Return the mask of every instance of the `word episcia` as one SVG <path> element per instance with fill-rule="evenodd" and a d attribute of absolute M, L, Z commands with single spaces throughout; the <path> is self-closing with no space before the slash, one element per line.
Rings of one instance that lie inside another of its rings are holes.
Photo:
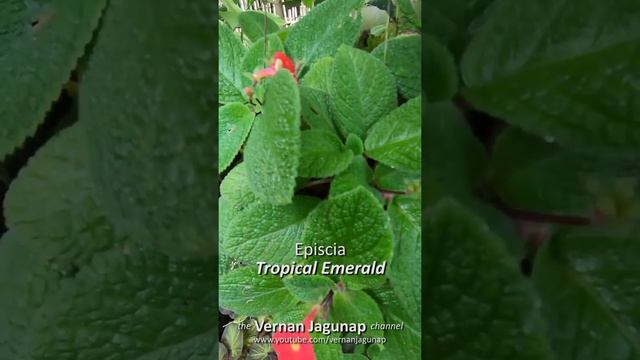
<path fill-rule="evenodd" d="M 289 264 L 272 264 L 260 261 L 256 263 L 258 270 L 258 275 L 276 275 L 283 277 L 290 275 L 385 275 L 387 266 L 386 260 L 379 264 L 376 260 L 368 264 L 336 264 L 329 261 L 315 261 L 308 263 L 298 264 L 296 261 Z M 296 256 L 302 257 L 306 259 L 312 256 L 346 256 L 346 248 L 343 246 L 337 246 L 335 243 L 331 246 L 314 245 L 312 246 L 305 246 L 300 243 L 296 243 L 295 249 Z"/>

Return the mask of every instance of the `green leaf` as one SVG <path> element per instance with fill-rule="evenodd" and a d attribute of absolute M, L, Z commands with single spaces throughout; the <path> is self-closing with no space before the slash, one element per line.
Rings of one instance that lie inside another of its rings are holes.
<path fill-rule="evenodd" d="M 302 238 L 305 245 L 331 246 L 335 243 L 340 246 L 344 246 L 346 250 L 346 256 L 333 257 L 321 256 L 312 256 L 310 260 L 329 261 L 334 264 L 370 264 L 374 261 L 380 263 L 390 260 L 392 252 L 392 234 L 388 217 L 378 200 L 368 191 L 360 186 L 355 189 L 334 197 L 322 203 L 309 214 Z M 342 278 L 356 286 L 362 282 L 368 277 L 372 279 L 380 277 L 376 275 L 343 275 Z"/>
<path fill-rule="evenodd" d="M 309 66 L 322 57 L 333 56 L 341 45 L 351 46 L 355 44 L 359 34 L 360 25 L 362 21 L 360 17 L 354 19 L 350 14 L 362 6 L 363 0 L 325 0 L 314 8 L 306 15 L 299 19 L 289 32 L 285 45 L 291 57 L 296 61 L 300 61 L 303 66 Z"/>
<path fill-rule="evenodd" d="M 376 359 L 385 360 L 392 360 L 405 358 L 420 357 L 422 340 L 420 322 L 420 315 L 410 312 L 403 306 L 398 297 L 391 287 L 387 286 L 374 290 L 373 297 L 380 306 L 386 323 L 391 324 L 402 324 L 402 330 L 387 330 L 384 335 L 387 340 L 382 351 L 372 347 L 368 347 L 368 354 Z M 373 356 L 377 350 L 379 355 Z"/>
<path fill-rule="evenodd" d="M 496 3 L 491 15 L 480 28 L 464 54 L 461 69 L 468 88 L 464 92 L 465 97 L 478 108 L 535 134 L 556 139 L 560 143 L 598 151 L 632 153 L 637 155 L 640 142 L 640 128 L 636 119 L 640 108 L 640 92 L 635 85 L 640 81 L 640 54 L 636 51 L 640 35 L 640 23 L 636 20 L 640 9 L 640 1 L 624 1 L 611 4 L 595 0 L 583 1 L 578 11 L 562 2 L 550 0 L 533 0 L 524 5 L 506 1 Z"/>
<path fill-rule="evenodd" d="M 7 235 L 0 243 L 0 288 L 3 294 L 12 294 L 0 300 L 3 311 L 0 318 L 0 356 L 5 359 L 43 359 L 49 357 L 59 359 L 69 358 L 69 354 L 79 358 L 111 358 L 119 360 L 184 359 L 204 360 L 211 359 L 216 341 L 213 332 L 217 310 L 213 305 L 215 294 L 210 285 L 213 280 L 210 261 L 176 261 L 149 250 L 115 249 L 97 255 L 87 264 L 83 264 L 70 273 L 61 272 L 50 264 L 51 253 L 44 253 L 28 239 Z M 166 313 L 166 306 L 171 307 L 171 313 Z"/>
<path fill-rule="evenodd" d="M 83 74 L 79 110 L 80 118 L 87 123 L 95 178 L 103 192 L 102 197 L 107 205 L 117 231 L 129 235 L 133 240 L 154 246 L 175 256 L 204 256 L 213 254 L 218 245 L 212 240 L 211 221 L 217 216 L 214 183 L 217 172 L 213 150 L 216 140 L 216 125 L 211 116 L 215 111 L 215 72 L 211 65 L 214 58 L 215 28 L 212 4 L 205 0 L 191 1 L 187 4 L 168 0 L 155 1 L 147 0 L 136 1 L 114 0 L 103 18 L 100 35 L 93 48 L 87 72 Z M 126 59 L 126 66 L 114 67 L 114 59 Z M 169 48 L 176 50 L 181 56 L 166 56 Z M 132 36 L 131 28 L 139 35 Z"/>
<path fill-rule="evenodd" d="M 250 346 L 249 351 L 246 358 L 248 360 L 263 360 L 268 359 L 269 353 L 273 352 L 272 345 L 267 343 L 259 343 L 255 342 Z"/>
<path fill-rule="evenodd" d="M 222 248 L 225 254 L 235 259 L 251 262 L 262 261 L 280 264 L 289 263 L 295 259 L 295 243 L 300 241 L 304 224 L 307 214 L 320 202 L 315 198 L 300 196 L 294 198 L 291 204 L 280 206 L 262 203 L 256 203 L 242 211 L 236 212 L 229 219 L 230 223 Z"/>
<path fill-rule="evenodd" d="M 412 172 L 419 173 L 421 166 L 421 98 L 414 98 L 390 113 L 372 127 L 365 141 L 366 154 L 370 157 L 396 169 Z"/>
<path fill-rule="evenodd" d="M 499 136 L 494 147 L 491 163 L 491 176 L 494 188 L 505 203 L 514 208 L 545 213 L 564 215 L 589 216 L 593 214 L 593 201 L 592 196 L 587 189 L 587 180 L 583 170 L 586 161 L 575 154 L 563 150 L 553 143 L 547 142 L 540 138 L 523 132 L 515 128 L 509 128 Z"/>
<path fill-rule="evenodd" d="M 425 92 L 426 99 L 430 102 L 435 102 L 452 99 L 458 91 L 458 70 L 454 59 L 451 53 L 442 45 L 436 41 L 433 37 L 427 36 L 425 40 L 425 52 L 423 60 L 423 69 L 428 79 L 426 83 Z"/>
<path fill-rule="evenodd" d="M 353 154 L 342 142 L 335 134 L 324 130 L 306 130 L 301 133 L 301 153 L 298 171 L 299 176 L 315 178 L 321 178 L 335 175 L 345 170 L 350 164 L 353 158 Z"/>
<path fill-rule="evenodd" d="M 0 129 L 0 161 L 22 144 L 25 139 L 34 134 L 38 126 L 44 119 L 53 102 L 57 99 L 63 86 L 68 80 L 79 58 L 83 55 L 85 46 L 91 39 L 106 4 L 106 0 L 90 1 L 65 1 L 59 0 L 45 1 L 41 0 L 29 1 L 9 0 L 4 2 L 0 12 L 0 76 L 3 80 L 0 86 L 0 118 L 2 122 Z"/>
<path fill-rule="evenodd" d="M 370 127 L 396 107 L 397 101 L 395 81 L 392 74 L 382 61 L 362 50 L 343 46 L 338 51 L 333 64 L 330 94 L 332 98 L 332 111 L 339 129 L 345 137 L 350 133 L 363 137 Z"/>
<path fill-rule="evenodd" d="M 358 136 L 353 134 L 349 134 L 347 137 L 345 146 L 356 156 L 362 155 L 364 151 L 364 145 L 362 141 Z"/>
<path fill-rule="evenodd" d="M 629 232 L 597 229 L 583 229 L 563 232 L 554 237 L 543 249 L 536 259 L 534 270 L 534 280 L 542 298 L 544 311 L 552 346 L 557 358 L 570 359 L 582 359 L 586 356 L 606 360 L 629 358 L 636 358 L 640 356 L 640 344 L 637 330 L 640 325 L 639 301 L 640 297 L 636 274 L 640 271 L 636 255 L 639 247 L 637 228 Z"/>
<path fill-rule="evenodd" d="M 238 20 L 244 36 L 253 42 L 263 41 L 265 36 L 278 31 L 279 27 L 267 14 L 266 12 L 254 11 L 244 11 L 240 13 Z"/>
<path fill-rule="evenodd" d="M 330 321 L 341 323 L 362 323 L 367 324 L 367 331 L 360 336 L 366 337 L 377 337 L 383 335 L 381 330 L 374 330 L 370 329 L 370 325 L 376 323 L 384 323 L 383 317 L 379 307 L 371 297 L 363 291 L 357 290 L 352 290 L 348 291 L 340 291 L 335 293 L 330 311 Z M 348 336 L 355 336 L 355 334 L 351 334 Z"/>
<path fill-rule="evenodd" d="M 460 112 L 449 101 L 433 104 L 427 104 L 424 109 L 424 120 L 425 147 L 424 152 L 426 156 L 423 161 L 425 177 L 423 187 L 429 202 L 435 202 L 445 195 L 451 195 L 468 194 L 486 178 L 486 168 L 488 160 L 484 147 L 475 136 Z"/>
<path fill-rule="evenodd" d="M 267 37 L 265 41 L 258 41 L 253 44 L 246 53 L 243 58 L 241 68 L 246 73 L 252 73 L 257 70 L 269 67 L 271 59 L 276 51 L 284 51 L 284 46 L 279 38 L 276 34 L 272 34 Z M 247 86 L 251 85 L 251 79 L 247 77 L 243 78 L 244 83 Z M 264 49 L 266 44 L 266 50 Z"/>
<path fill-rule="evenodd" d="M 243 332 L 238 328 L 238 324 L 232 322 L 225 325 L 222 335 L 221 341 L 227 348 L 232 359 L 238 359 L 242 353 L 243 347 Z"/>
<path fill-rule="evenodd" d="M 236 35 L 233 30 L 223 23 L 218 23 L 218 102 L 223 104 L 227 103 L 244 101 L 243 88 L 243 79 L 240 60 L 245 56 L 246 50 L 240 40 Z"/>
<path fill-rule="evenodd" d="M 252 266 L 238 269 L 231 272 L 220 277 L 219 286 L 219 303 L 222 308 L 228 309 L 240 314 L 250 316 L 261 316 L 283 312 L 287 312 L 296 305 L 297 301 L 284 286 L 280 277 L 271 275 L 258 275 L 258 269 Z"/>
<path fill-rule="evenodd" d="M 299 300 L 305 302 L 310 302 L 319 303 L 335 286 L 334 282 L 328 277 L 320 275 L 305 275 L 303 276 L 296 276 L 285 278 L 283 281 L 285 286 L 292 294 L 295 297 Z"/>
<path fill-rule="evenodd" d="M 422 37 L 419 35 L 402 35 L 390 39 L 377 46 L 372 53 L 386 64 L 394 76 L 400 92 L 405 98 L 409 99 L 420 96 L 422 83 L 422 68 L 421 63 L 422 57 L 421 53 L 422 47 Z M 429 79 L 432 83 L 433 76 L 429 73 Z"/>
<path fill-rule="evenodd" d="M 238 6 L 236 4 L 237 1 L 233 0 L 222 0 L 224 7 L 220 6 L 219 11 L 220 16 L 228 25 L 228 26 L 234 29 L 238 26 L 240 12 L 244 11 Z"/>
<path fill-rule="evenodd" d="M 314 351 L 317 360 L 343 360 L 344 356 L 342 349 L 339 343 L 335 343 L 320 341 L 314 344 Z M 326 338 L 334 336 L 332 335 L 326 336 L 322 334 L 315 333 L 311 333 L 311 338 Z"/>
<path fill-rule="evenodd" d="M 408 24 L 412 27 L 417 29 L 421 28 L 421 0 L 394 0 L 398 14 L 398 17 Z"/>
<path fill-rule="evenodd" d="M 312 128 L 315 129 L 323 129 L 333 133 L 337 133 L 330 114 L 330 110 L 329 106 L 330 98 L 329 94 L 323 91 L 304 86 L 300 86 L 301 106 L 302 106 L 301 111 L 302 120 Z"/>
<path fill-rule="evenodd" d="M 352 190 L 358 187 L 363 187 L 373 194 L 377 198 L 382 202 L 381 194 L 376 189 L 369 185 L 371 183 L 373 176 L 373 172 L 367 163 L 366 158 L 357 155 L 347 169 L 335 177 L 331 184 L 330 193 L 330 199 L 344 193 Z"/>
<path fill-rule="evenodd" d="M 270 82 L 266 85 L 265 100 L 261 115 L 255 123 L 246 145 L 244 156 L 251 187 L 256 195 L 263 201 L 277 205 L 290 203 L 293 196 L 300 154 L 300 114 L 301 110 L 299 90 L 291 74 L 285 70 L 280 70 Z"/>
<path fill-rule="evenodd" d="M 397 170 L 382 164 L 377 164 L 374 170 L 374 180 L 378 187 L 384 189 L 392 191 L 404 192 L 413 187 L 420 187 L 420 176 L 412 173 Z"/>
<path fill-rule="evenodd" d="M 245 140 L 248 135 L 254 120 L 255 115 L 246 105 L 239 103 L 232 103 L 223 106 L 219 110 L 218 117 L 218 135 L 219 139 L 218 146 L 218 171 L 223 172 L 229 166 L 240 150 Z"/>
<path fill-rule="evenodd" d="M 423 273 L 423 282 L 426 286 L 425 297 L 426 329 L 426 357 L 440 359 L 448 358 L 505 359 L 551 359 L 547 344 L 541 333 L 538 321 L 539 314 L 535 311 L 532 291 L 520 274 L 518 266 L 508 254 L 502 242 L 487 229 L 486 225 L 454 202 L 448 200 L 441 203 L 430 214 L 424 227 L 425 235 L 424 241 L 426 258 L 422 259 L 426 264 Z M 458 325 L 464 322 L 466 326 L 462 328 Z"/>
<path fill-rule="evenodd" d="M 309 70 L 302 79 L 301 84 L 305 86 L 326 92 L 330 92 L 334 58 L 332 57 L 324 57 L 319 59 L 314 63 L 311 66 Z"/>

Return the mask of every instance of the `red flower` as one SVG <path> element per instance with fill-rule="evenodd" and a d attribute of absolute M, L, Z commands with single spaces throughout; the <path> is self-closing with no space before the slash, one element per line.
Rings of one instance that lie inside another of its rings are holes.
<path fill-rule="evenodd" d="M 321 306 L 315 305 L 310 311 L 303 321 L 304 329 L 304 333 L 290 332 L 274 332 L 272 335 L 273 342 L 272 346 L 277 355 L 279 360 L 315 360 L 315 354 L 309 333 L 312 320 L 315 318 Z"/>
<path fill-rule="evenodd" d="M 294 62 L 287 55 L 280 51 L 276 51 L 272 59 L 270 66 L 261 70 L 253 74 L 254 84 L 262 79 L 266 77 L 272 77 L 276 74 L 279 69 L 286 69 L 292 74 L 293 78 L 297 81 Z"/>

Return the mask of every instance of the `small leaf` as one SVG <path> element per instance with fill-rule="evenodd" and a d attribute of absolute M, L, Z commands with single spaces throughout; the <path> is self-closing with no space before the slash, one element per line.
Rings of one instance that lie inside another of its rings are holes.
<path fill-rule="evenodd" d="M 254 120 L 254 113 L 250 111 L 248 107 L 243 104 L 237 103 L 232 103 L 223 106 L 219 110 L 219 115 L 218 124 L 219 128 L 218 133 L 219 140 L 218 144 L 218 171 L 222 172 L 229 166 L 239 151 L 248 135 Z"/>
<path fill-rule="evenodd" d="M 330 193 L 330 197 L 332 198 L 361 186 L 369 191 L 382 202 L 382 198 L 379 192 L 369 184 L 372 182 L 373 172 L 367 163 L 366 158 L 357 155 L 347 169 L 335 177 L 331 184 Z"/>
<path fill-rule="evenodd" d="M 271 275 L 258 275 L 258 271 L 257 267 L 245 267 L 233 271 L 220 277 L 219 288 L 219 303 L 222 308 L 228 309 L 240 314 L 250 316 L 262 316 L 287 311 L 297 303 L 297 301 L 284 286 L 280 277 Z"/>
<path fill-rule="evenodd" d="M 308 14 L 300 18 L 290 30 L 285 44 L 288 52 L 294 60 L 301 62 L 303 66 L 309 66 L 322 57 L 333 56 L 342 44 L 350 46 L 354 45 L 358 37 L 361 21 L 359 17 L 355 19 L 351 17 L 351 12 L 362 6 L 364 0 L 326 0 L 312 9 Z"/>
<path fill-rule="evenodd" d="M 356 156 L 362 155 L 364 151 L 364 145 L 361 139 L 356 135 L 350 133 L 347 137 L 346 143 L 346 147 L 351 150 L 352 153 Z"/>
<path fill-rule="evenodd" d="M 320 275 L 305 275 L 303 276 L 295 276 L 287 278 L 283 280 L 285 286 L 292 294 L 295 297 L 299 300 L 305 302 L 312 302 L 319 303 L 327 295 L 329 291 L 335 287 L 334 282 L 328 277 Z"/>
<path fill-rule="evenodd" d="M 265 12 L 255 11 L 244 11 L 239 14 L 238 20 L 244 35 L 253 42 L 263 41 L 265 36 L 278 31 L 279 27 Z"/>
<path fill-rule="evenodd" d="M 274 204 L 286 204 L 291 202 L 293 196 L 300 154 L 300 97 L 297 85 L 289 72 L 285 70 L 279 70 L 275 77 L 266 84 L 265 101 L 260 118 L 255 123 L 245 148 L 245 161 L 252 190 L 262 201 Z"/>
<path fill-rule="evenodd" d="M 332 109 L 338 126 L 343 136 L 353 133 L 363 138 L 370 127 L 396 107 L 397 101 L 395 79 L 383 62 L 363 50 L 342 46 L 338 51 L 333 64 L 333 68 L 330 93 L 332 102 Z"/>
<path fill-rule="evenodd" d="M 365 142 L 366 154 L 372 158 L 377 160 L 386 165 L 402 170 L 416 173 L 420 173 L 421 163 L 421 98 L 414 98 L 390 113 L 373 126 L 368 135 Z"/>
<path fill-rule="evenodd" d="M 298 175 L 303 177 L 320 178 L 332 176 L 344 171 L 350 164 L 353 158 L 353 153 L 345 147 L 341 140 L 333 133 L 323 130 L 307 130 L 302 132 L 301 137 L 302 141 L 300 162 L 298 170 Z"/>
<path fill-rule="evenodd" d="M 388 67 L 394 76 L 400 92 L 407 100 L 415 97 L 420 96 L 422 83 L 422 56 L 421 52 L 422 48 L 422 37 L 419 35 L 402 35 L 390 39 L 375 48 L 372 54 L 384 62 Z M 432 82 L 433 76 L 429 72 L 429 82 Z"/>
<path fill-rule="evenodd" d="M 420 176 L 415 174 L 394 169 L 383 164 L 379 164 L 375 166 L 374 175 L 374 180 L 378 187 L 387 190 L 401 192 L 405 192 L 411 187 L 420 187 Z"/>

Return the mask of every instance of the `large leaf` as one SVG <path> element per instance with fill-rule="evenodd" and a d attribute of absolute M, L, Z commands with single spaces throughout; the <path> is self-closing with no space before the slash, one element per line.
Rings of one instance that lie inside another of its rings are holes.
<path fill-rule="evenodd" d="M 364 4 L 362 0 L 325 0 L 306 15 L 299 19 L 289 32 L 286 43 L 286 47 L 290 56 L 295 60 L 301 62 L 303 66 L 309 66 L 322 57 L 333 56 L 341 45 L 353 46 L 358 38 L 361 21 L 361 18 L 353 19 L 350 14 Z"/>
<path fill-rule="evenodd" d="M 0 8 L 0 77 L 2 81 L 0 85 L 0 118 L 2 122 L 0 129 L 0 161 L 17 147 L 29 136 L 33 135 L 37 127 L 43 120 L 52 103 L 58 96 L 64 84 L 68 79 L 78 60 L 83 54 L 85 46 L 92 38 L 94 28 L 97 26 L 107 0 L 85 1 L 80 0 L 66 1 L 58 0 L 50 1 L 38 0 L 34 1 L 6 0 Z"/>
<path fill-rule="evenodd" d="M 80 113 L 81 121 L 86 121 L 91 142 L 95 177 L 99 183 L 118 231 L 130 235 L 132 240 L 154 245 L 173 255 L 211 255 L 217 247 L 212 237 L 211 224 L 216 215 L 215 179 L 216 175 L 214 145 L 216 141 L 215 110 L 215 70 L 211 65 L 214 59 L 215 29 L 214 9 L 209 1 L 199 0 L 186 3 L 167 0 L 155 1 L 149 0 L 135 1 L 115 0 L 110 2 L 109 10 L 104 16 L 99 37 L 95 45 L 81 86 Z"/>
<path fill-rule="evenodd" d="M 424 311 L 427 315 L 425 333 L 426 337 L 425 348 L 427 358 L 452 359 L 467 358 L 499 360 L 504 359 L 550 359 L 549 349 L 538 324 L 538 314 L 534 307 L 533 293 L 520 274 L 518 266 L 510 257 L 500 240 L 488 230 L 487 226 L 455 202 L 445 200 L 431 213 L 424 227 L 425 234 L 424 243 L 426 256 L 423 260 L 426 264 L 423 274 L 423 282 L 426 286 L 426 299 Z"/>
<path fill-rule="evenodd" d="M 317 178 L 333 176 L 345 170 L 350 164 L 353 158 L 353 154 L 342 142 L 335 134 L 324 130 L 307 130 L 302 132 L 301 158 L 298 171 L 300 176 Z"/>
<path fill-rule="evenodd" d="M 380 263 L 391 260 L 392 248 L 392 234 L 389 219 L 378 200 L 368 191 L 360 186 L 355 189 L 325 201 L 309 214 L 302 238 L 305 245 L 333 246 L 335 244 L 346 247 L 346 256 L 313 256 L 310 260 L 329 261 L 334 264 L 370 264 L 374 261 Z M 366 275 L 343 275 L 342 278 L 352 281 L 353 286 L 360 285 L 365 277 L 374 278 L 378 276 Z"/>
<path fill-rule="evenodd" d="M 421 156 L 422 152 L 421 145 L 421 98 L 419 97 L 409 101 L 387 115 L 372 127 L 366 139 L 365 144 L 366 154 L 372 158 L 377 160 L 384 164 L 394 168 L 419 174 L 421 166 Z"/>
<path fill-rule="evenodd" d="M 256 121 L 245 148 L 245 160 L 251 187 L 255 193 L 261 200 L 274 204 L 285 204 L 290 203 L 293 195 L 299 162 L 300 150 L 300 114 L 301 110 L 299 90 L 291 74 L 285 70 L 280 70 L 271 81 L 267 84 L 265 92 L 265 102 L 262 110 L 262 114 Z"/>
<path fill-rule="evenodd" d="M 220 277 L 219 288 L 218 286 L 220 307 L 231 310 L 242 315 L 253 316 L 259 316 L 285 312 L 289 311 L 296 305 L 297 301 L 284 286 L 280 277 L 273 275 L 258 275 L 258 267 L 245 267 L 233 271 Z"/>
<path fill-rule="evenodd" d="M 479 108 L 538 135 L 555 138 L 560 143 L 598 151 L 631 152 L 636 154 L 640 141 L 640 127 L 638 121 L 640 110 L 640 93 L 636 84 L 640 81 L 640 53 L 636 50 L 640 38 L 640 2 L 626 0 L 613 3 L 591 0 L 582 1 L 578 10 L 568 1 L 535 0 L 524 3 L 500 1 L 468 47 L 462 62 L 462 73 L 468 87 L 464 96 Z"/>
<path fill-rule="evenodd" d="M 248 135 L 254 120 L 255 115 L 246 105 L 239 103 L 232 103 L 221 107 L 218 114 L 218 138 L 218 171 L 222 172 L 229 166 L 241 148 L 245 140 Z"/>
<path fill-rule="evenodd" d="M 267 14 L 266 12 L 252 11 L 244 11 L 239 14 L 239 23 L 244 35 L 250 40 L 254 42 L 263 41 L 265 36 L 278 31 L 279 27 Z"/>
<path fill-rule="evenodd" d="M 422 58 L 421 54 L 422 46 L 422 37 L 419 35 L 404 35 L 392 38 L 375 48 L 372 54 L 381 60 L 388 66 L 395 78 L 400 92 L 405 98 L 410 99 L 420 95 L 422 82 Z"/>
<path fill-rule="evenodd" d="M 238 101 L 243 101 L 243 82 L 244 80 L 242 71 L 241 62 L 246 52 L 245 48 L 232 29 L 223 23 L 218 23 L 218 97 L 218 101 L 223 104 Z"/>
<path fill-rule="evenodd" d="M 396 107 L 397 103 L 396 87 L 394 77 L 382 61 L 363 50 L 342 46 L 336 55 L 333 66 L 330 94 L 332 98 L 332 108 L 338 126 L 345 137 L 351 132 L 363 138 L 369 128 L 377 121 Z"/>

